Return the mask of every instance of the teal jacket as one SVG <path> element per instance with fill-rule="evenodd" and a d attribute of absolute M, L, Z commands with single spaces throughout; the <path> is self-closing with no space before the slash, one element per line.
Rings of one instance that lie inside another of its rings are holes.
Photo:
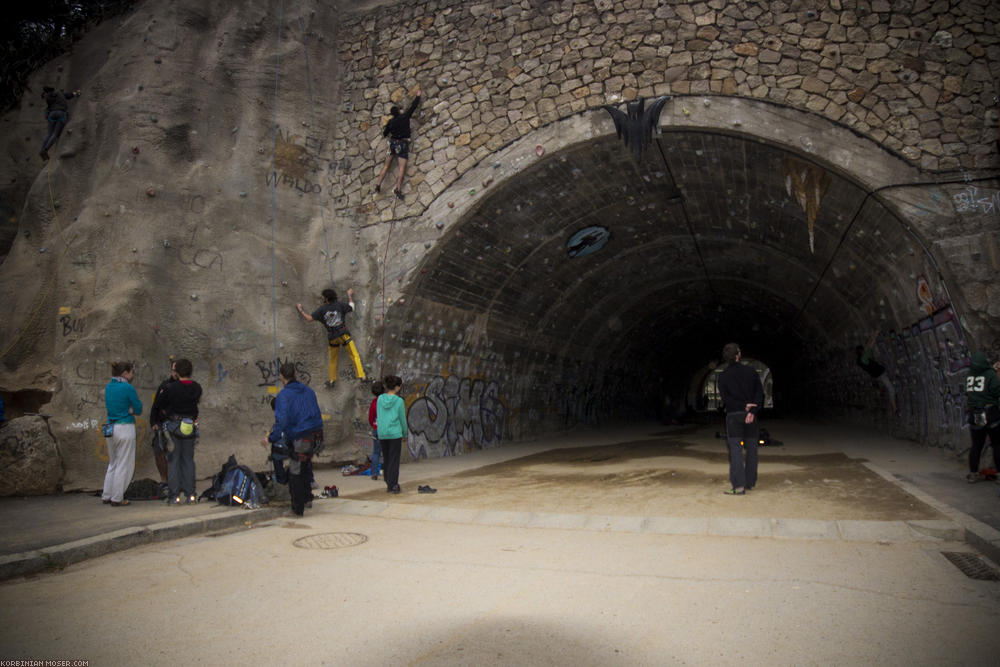
<path fill-rule="evenodd" d="M 1000 406 L 1000 380 L 983 352 L 976 352 L 971 355 L 971 363 L 966 382 L 966 393 L 968 409 L 973 412 L 983 411 L 987 406 Z"/>
<path fill-rule="evenodd" d="M 126 424 L 135 422 L 134 416 L 142 414 L 142 404 L 135 389 L 130 383 L 113 380 L 105 387 L 105 403 L 109 422 Z M 128 413 L 131 406 L 132 414 Z"/>
<path fill-rule="evenodd" d="M 376 421 L 379 440 L 387 440 L 406 437 L 408 434 L 404 400 L 396 395 L 384 393 L 377 398 L 377 417 Z"/>

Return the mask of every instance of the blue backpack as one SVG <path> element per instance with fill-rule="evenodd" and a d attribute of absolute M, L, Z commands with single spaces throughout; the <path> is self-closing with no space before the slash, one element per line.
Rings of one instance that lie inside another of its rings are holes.
<path fill-rule="evenodd" d="M 239 465 L 232 454 L 220 471 L 213 478 L 213 484 L 207 493 L 210 498 L 214 498 L 219 504 L 230 506 L 241 506 L 251 509 L 255 509 L 269 502 L 261 484 L 254 472 L 248 467 Z"/>

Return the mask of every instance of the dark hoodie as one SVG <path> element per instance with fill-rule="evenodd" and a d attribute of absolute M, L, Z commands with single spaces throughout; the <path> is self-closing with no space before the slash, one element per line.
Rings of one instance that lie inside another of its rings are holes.
<path fill-rule="evenodd" d="M 300 438 L 310 433 L 323 430 L 322 416 L 315 393 L 311 388 L 297 381 L 291 381 L 278 394 L 275 403 L 275 423 L 268 438 L 271 443 L 278 442 L 283 436 L 290 440 Z"/>
<path fill-rule="evenodd" d="M 966 382 L 966 393 L 968 409 L 972 412 L 982 411 L 988 406 L 1000 406 L 1000 379 L 990 364 L 985 353 L 981 352 L 976 352 L 971 355 L 971 363 L 969 373 Z"/>

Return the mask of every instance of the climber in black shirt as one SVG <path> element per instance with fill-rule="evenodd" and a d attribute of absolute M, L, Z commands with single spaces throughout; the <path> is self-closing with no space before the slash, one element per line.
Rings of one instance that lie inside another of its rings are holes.
<path fill-rule="evenodd" d="M 402 113 L 398 106 L 393 106 L 390 111 L 392 116 L 383 129 L 383 136 L 389 138 L 389 149 L 384 166 L 379 175 L 375 190 L 380 193 L 380 188 L 394 158 L 398 158 L 399 162 L 396 186 L 393 193 L 403 201 L 402 185 L 409 152 L 409 145 L 411 136 L 410 119 L 420 101 L 420 88 L 418 84 L 412 92 L 415 96 L 406 112 Z"/>

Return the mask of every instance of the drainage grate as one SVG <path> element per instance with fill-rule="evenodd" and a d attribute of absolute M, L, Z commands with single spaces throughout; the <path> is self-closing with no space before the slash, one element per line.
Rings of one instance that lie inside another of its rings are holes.
<path fill-rule="evenodd" d="M 945 557 L 957 567 L 967 576 L 972 579 L 988 581 L 1000 581 L 1000 572 L 976 553 L 968 552 L 941 552 Z"/>
<path fill-rule="evenodd" d="M 368 539 L 366 535 L 355 533 L 334 532 L 332 533 L 324 533 L 312 535 L 300 538 L 293 542 L 293 546 L 305 549 L 332 549 L 356 546 L 364 543 Z"/>

